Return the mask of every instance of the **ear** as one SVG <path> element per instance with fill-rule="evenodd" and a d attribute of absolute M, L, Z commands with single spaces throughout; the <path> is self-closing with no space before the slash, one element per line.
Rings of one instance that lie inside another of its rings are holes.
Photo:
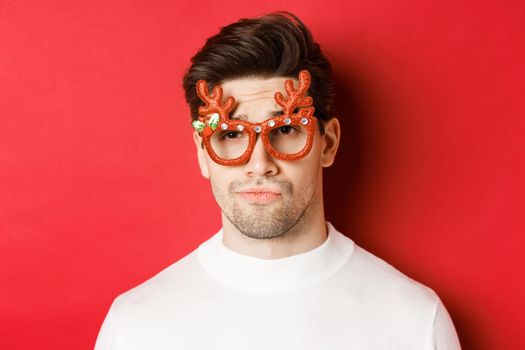
<path fill-rule="evenodd" d="M 197 131 L 194 131 L 193 136 L 196 148 L 198 161 L 202 176 L 207 179 L 209 179 L 209 172 L 206 160 L 206 156 L 205 152 L 206 152 L 204 148 L 202 138 Z"/>
<path fill-rule="evenodd" d="M 321 155 L 321 163 L 322 167 L 328 167 L 332 165 L 335 159 L 336 154 L 338 149 L 340 138 L 340 124 L 337 118 L 333 118 L 325 122 L 325 132 L 322 136 L 323 140 L 323 147 Z"/>

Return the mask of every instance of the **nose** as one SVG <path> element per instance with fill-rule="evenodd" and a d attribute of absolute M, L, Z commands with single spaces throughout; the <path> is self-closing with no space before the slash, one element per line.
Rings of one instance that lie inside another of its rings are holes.
<path fill-rule="evenodd" d="M 274 158 L 269 154 L 265 148 L 263 143 L 261 137 L 257 137 L 257 139 L 253 151 L 249 160 L 245 166 L 245 171 L 247 176 L 275 176 L 278 172 L 278 168 Z"/>

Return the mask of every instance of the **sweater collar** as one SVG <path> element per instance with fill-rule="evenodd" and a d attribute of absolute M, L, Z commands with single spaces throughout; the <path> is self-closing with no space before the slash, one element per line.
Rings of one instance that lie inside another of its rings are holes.
<path fill-rule="evenodd" d="M 209 239 L 201 244 L 198 248 L 198 257 L 204 269 L 220 282 L 232 288 L 244 291 L 258 293 L 270 293 L 281 292 L 316 284 L 330 277 L 342 268 L 350 258 L 354 248 L 353 241 L 336 230 L 331 223 L 327 222 L 328 232 L 328 237 L 321 245 L 309 251 L 299 254 L 277 259 L 263 259 L 240 254 L 229 249 L 223 243 L 223 229 L 220 230 Z"/>

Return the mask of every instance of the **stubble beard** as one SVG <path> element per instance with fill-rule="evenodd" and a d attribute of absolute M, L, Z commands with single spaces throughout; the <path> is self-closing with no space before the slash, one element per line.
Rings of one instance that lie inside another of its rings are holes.
<path fill-rule="evenodd" d="M 312 179 L 308 186 L 299 193 L 297 200 L 294 200 L 294 191 L 293 184 L 287 181 L 270 179 L 262 177 L 254 181 L 233 181 L 229 184 L 227 194 L 224 193 L 214 186 L 212 186 L 213 192 L 216 200 L 223 213 L 234 226 L 243 234 L 248 237 L 256 239 L 266 239 L 283 238 L 297 231 L 305 221 L 308 210 L 313 202 L 317 179 Z M 256 204 L 243 202 L 236 193 L 239 189 L 246 188 L 248 185 L 259 186 L 268 184 L 275 185 L 281 189 L 281 198 L 274 202 L 267 204 Z"/>

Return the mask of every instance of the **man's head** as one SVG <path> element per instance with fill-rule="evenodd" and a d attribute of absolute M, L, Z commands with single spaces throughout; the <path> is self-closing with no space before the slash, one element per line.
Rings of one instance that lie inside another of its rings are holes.
<path fill-rule="evenodd" d="M 192 64 L 183 79 L 183 86 L 187 103 L 189 104 L 192 118 L 198 119 L 198 108 L 203 104 L 196 92 L 196 85 L 199 80 L 207 80 L 210 90 L 215 86 L 221 84 L 225 81 L 239 78 L 254 77 L 264 78 L 279 77 L 297 78 L 300 71 L 304 69 L 309 71 L 312 77 L 312 82 L 308 92 L 313 98 L 317 118 L 324 121 L 332 118 L 332 112 L 334 95 L 330 64 L 313 38 L 308 28 L 294 15 L 284 12 L 280 12 L 249 19 L 243 19 L 222 28 L 218 34 L 208 39 L 203 47 L 191 60 Z M 323 123 L 319 123 L 322 132 Z"/>
<path fill-rule="evenodd" d="M 184 78 L 184 88 L 194 121 L 199 117 L 199 107 L 204 104 L 197 94 L 197 81 L 203 80 L 207 81 L 209 90 L 218 85 L 222 86 L 224 99 L 231 95 L 237 102 L 229 117 L 257 123 L 283 113 L 283 107 L 279 105 L 274 97 L 276 91 L 286 96 L 285 81 L 292 80 L 297 87 L 300 70 L 307 70 L 311 76 L 311 84 L 306 94 L 312 97 L 319 128 L 315 128 L 311 148 L 307 154 L 293 161 L 279 159 L 268 153 L 262 142 L 261 137 L 257 138 L 250 158 L 242 164 L 231 166 L 217 163 L 203 147 L 202 136 L 198 132 L 194 133 L 200 167 L 203 176 L 210 179 L 214 195 L 223 213 L 223 220 L 227 220 L 246 236 L 263 239 L 283 236 L 292 229 L 307 224 L 312 217 L 323 215 L 322 202 L 322 168 L 332 165 L 339 141 L 339 125 L 337 119 L 331 117 L 333 101 L 333 88 L 329 63 L 313 40 L 309 31 L 300 20 L 291 14 L 279 13 L 252 19 L 245 19 L 223 28 L 219 34 L 209 39 L 206 44 L 192 59 L 192 65 Z M 283 129 L 278 132 L 290 132 Z"/>

